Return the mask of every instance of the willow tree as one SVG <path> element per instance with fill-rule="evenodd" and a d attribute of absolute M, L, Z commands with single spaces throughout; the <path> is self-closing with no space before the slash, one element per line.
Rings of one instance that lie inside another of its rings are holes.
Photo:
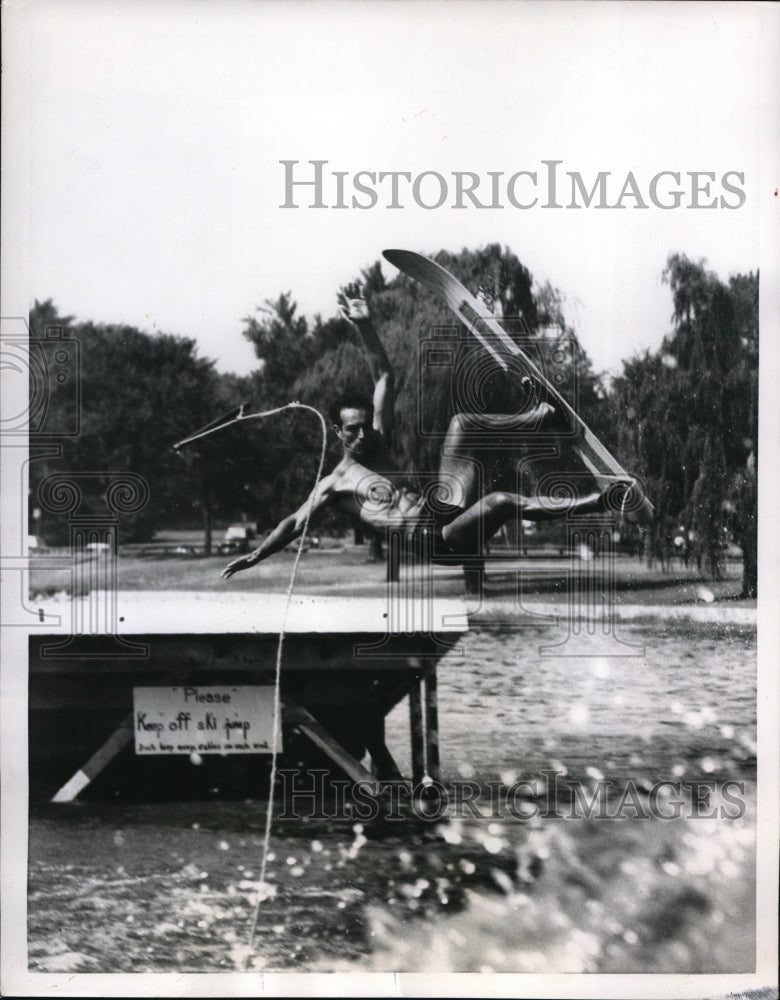
<path fill-rule="evenodd" d="M 664 338 L 660 350 L 626 362 L 622 376 L 615 381 L 614 392 L 624 450 L 635 464 L 657 509 L 649 537 L 651 555 L 665 557 L 677 532 L 683 528 L 696 560 L 714 580 L 724 576 L 725 542 L 730 534 L 740 542 L 744 556 L 743 596 L 756 596 L 756 506 L 758 335 L 758 275 L 737 275 L 724 283 L 700 261 L 694 262 L 682 254 L 671 254 L 662 276 L 669 287 L 673 298 L 672 331 Z"/>

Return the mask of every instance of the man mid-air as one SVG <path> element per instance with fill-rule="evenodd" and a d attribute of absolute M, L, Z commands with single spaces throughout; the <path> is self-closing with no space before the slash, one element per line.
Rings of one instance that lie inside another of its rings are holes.
<path fill-rule="evenodd" d="M 455 414 L 450 423 L 443 445 L 437 483 L 423 493 L 405 486 L 406 476 L 396 470 L 388 453 L 387 438 L 391 430 L 395 399 L 394 380 L 388 357 L 369 317 L 368 307 L 357 285 L 349 285 L 338 295 L 343 314 L 361 334 L 374 384 L 373 401 L 357 395 L 343 396 L 333 402 L 330 414 L 336 434 L 343 447 L 343 457 L 331 473 L 324 477 L 298 510 L 284 518 L 254 551 L 231 562 L 221 574 L 226 579 L 278 552 L 301 534 L 309 510 L 312 522 L 330 508 L 345 512 L 375 530 L 399 532 L 414 549 L 436 561 L 437 556 L 451 563 L 480 553 L 482 545 L 506 522 L 513 519 L 544 520 L 573 512 L 586 513 L 603 510 L 603 492 L 597 490 L 586 496 L 572 498 L 562 507 L 543 497 L 528 497 L 505 490 L 483 493 L 480 456 L 491 433 L 504 439 L 513 433 L 555 428 L 559 415 L 551 404 L 542 401 L 518 414 Z"/>

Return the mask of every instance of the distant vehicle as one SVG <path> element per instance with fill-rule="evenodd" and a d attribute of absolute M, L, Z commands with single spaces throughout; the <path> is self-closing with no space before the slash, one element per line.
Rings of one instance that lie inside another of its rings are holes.
<path fill-rule="evenodd" d="M 86 545 L 86 551 L 93 553 L 102 553 L 107 552 L 111 549 L 109 543 L 101 542 L 91 542 Z"/>
<path fill-rule="evenodd" d="M 219 549 L 220 553 L 239 553 L 248 552 L 257 537 L 257 528 L 256 523 L 237 523 L 229 526 L 226 531 L 224 541 L 220 544 Z"/>

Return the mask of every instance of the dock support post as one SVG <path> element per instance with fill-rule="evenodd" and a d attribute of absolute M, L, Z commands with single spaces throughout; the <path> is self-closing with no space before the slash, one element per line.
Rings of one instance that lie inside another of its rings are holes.
<path fill-rule="evenodd" d="M 371 757 L 373 774 L 377 779 L 386 781 L 403 780 L 403 775 L 387 747 L 385 741 L 385 717 L 379 713 L 370 733 L 367 737 L 367 749 Z"/>
<path fill-rule="evenodd" d="M 483 557 L 469 562 L 463 566 L 463 574 L 465 589 L 468 594 L 482 599 L 484 595 L 485 579 L 485 561 Z"/>
<path fill-rule="evenodd" d="M 411 740 L 412 778 L 414 786 L 421 784 L 425 774 L 425 756 L 421 694 L 421 682 L 419 674 L 413 674 L 409 690 L 410 730 Z"/>
<path fill-rule="evenodd" d="M 426 736 L 426 759 L 427 773 L 433 781 L 440 782 L 441 773 L 440 768 L 437 686 L 436 663 L 429 665 L 425 678 L 425 714 Z"/>

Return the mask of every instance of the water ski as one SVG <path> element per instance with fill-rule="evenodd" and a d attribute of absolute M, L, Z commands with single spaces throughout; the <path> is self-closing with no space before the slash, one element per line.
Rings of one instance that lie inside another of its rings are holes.
<path fill-rule="evenodd" d="M 485 306 L 442 266 L 422 255 L 409 250 L 389 249 L 382 253 L 391 264 L 438 295 L 505 372 L 525 374 L 541 386 L 545 396 L 567 420 L 571 429 L 566 441 L 567 456 L 556 456 L 556 470 L 559 474 L 582 475 L 604 492 L 615 490 L 607 506 L 633 520 L 645 522 L 652 517 L 653 508 L 634 477 L 625 470 L 543 373 L 535 362 L 510 336 L 495 317 L 486 310 Z"/>

